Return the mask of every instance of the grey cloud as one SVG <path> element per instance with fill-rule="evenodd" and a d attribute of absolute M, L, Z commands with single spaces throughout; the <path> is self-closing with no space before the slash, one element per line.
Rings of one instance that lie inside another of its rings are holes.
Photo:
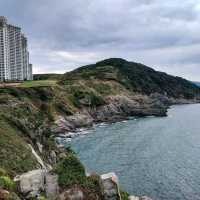
<path fill-rule="evenodd" d="M 200 40 L 200 0 L 190 0 L 186 1 L 178 0 L 170 0 L 166 1 L 158 0 L 71 0 L 61 0 L 57 1 L 51 0 L 0 0 L 0 14 L 8 17 L 10 22 L 20 25 L 28 36 L 29 40 L 32 61 L 35 66 L 35 72 L 63 72 L 74 68 L 80 65 L 94 62 L 100 59 L 111 57 L 123 57 L 127 59 L 144 63 L 157 69 L 186 77 L 192 79 L 198 79 L 195 71 L 200 61 L 198 56 Z M 192 69 L 189 76 L 188 69 Z M 200 72 L 198 78 L 200 81 Z"/>

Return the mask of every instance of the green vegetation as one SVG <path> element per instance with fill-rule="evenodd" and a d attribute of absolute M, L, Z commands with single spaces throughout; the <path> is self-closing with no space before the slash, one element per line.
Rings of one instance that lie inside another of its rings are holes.
<path fill-rule="evenodd" d="M 34 74 L 34 80 L 57 80 L 61 79 L 63 74 Z"/>
<path fill-rule="evenodd" d="M 16 184 L 10 177 L 6 171 L 7 170 L 5 170 L 1 168 L 0 169 L 0 189 L 6 190 L 10 192 L 9 193 L 6 199 L 9 200 L 20 200 L 20 199 L 16 193 L 17 192 L 17 188 Z M 1 196 L 0 198 L 1 200 Z"/>
<path fill-rule="evenodd" d="M 8 175 L 5 169 L 1 168 L 0 169 L 0 177 L 3 176 L 7 176 Z"/>
<path fill-rule="evenodd" d="M 8 197 L 8 200 L 21 200 L 16 193 L 12 192 L 11 191 Z"/>
<path fill-rule="evenodd" d="M 84 182 L 86 178 L 85 175 L 85 171 L 84 167 L 73 153 L 69 153 L 69 154 L 63 161 L 59 163 L 55 170 L 55 171 L 59 176 L 59 184 L 61 187 L 65 187 L 70 186 L 76 184 L 82 183 Z"/>
<path fill-rule="evenodd" d="M 55 86 L 57 82 L 57 80 L 36 80 L 32 81 L 26 81 L 19 85 L 18 87 L 28 88 L 33 87 L 49 86 Z"/>
<path fill-rule="evenodd" d="M 33 156 L 30 149 L 27 144 L 27 143 L 20 134 L 20 132 L 16 129 L 12 128 L 8 123 L 1 119 L 0 120 L 0 128 L 1 126 L 0 133 L 0 164 L 2 168 L 7 169 L 8 173 L 13 176 L 17 174 L 15 173 L 20 173 L 25 172 L 29 170 L 31 170 L 37 167 L 37 162 L 35 158 Z M 1 175 L 6 175 L 2 170 L 1 168 Z"/>
<path fill-rule="evenodd" d="M 100 195 L 101 193 L 100 177 L 97 175 L 93 175 L 89 177 L 86 177 L 84 167 L 73 152 L 70 152 L 64 160 L 63 160 L 55 167 L 54 172 L 58 174 L 60 176 L 59 177 L 58 181 L 61 188 L 64 188 L 76 185 L 78 185 L 86 189 L 94 192 Z"/>
<path fill-rule="evenodd" d="M 42 196 L 38 198 L 40 199 L 38 200 L 48 200 L 44 197 Z"/>
<path fill-rule="evenodd" d="M 95 64 L 82 67 L 75 70 L 64 75 L 59 83 L 65 85 L 70 83 L 68 82 L 74 82 L 78 80 L 91 81 L 97 80 L 105 82 L 106 81 L 113 81 L 118 83 L 130 91 L 150 95 L 148 94 L 155 93 L 165 94 L 170 97 L 190 99 L 196 97 L 200 98 L 200 88 L 194 84 L 182 78 L 178 77 L 171 76 L 165 73 L 158 72 L 144 65 L 137 63 L 131 62 L 121 59 L 116 59 L 112 58 L 114 59 L 109 59 L 99 62 Z"/>
<path fill-rule="evenodd" d="M 81 105 L 92 107 L 97 107 L 105 104 L 105 102 L 103 98 L 92 90 L 91 91 L 88 87 L 87 91 L 85 88 L 78 86 L 72 86 L 71 89 L 72 97 L 71 95 L 71 100 L 74 105 L 75 106 L 79 108 L 81 107 Z"/>
<path fill-rule="evenodd" d="M 121 190 L 120 192 L 121 196 L 121 199 L 124 200 L 128 200 L 129 198 L 128 199 L 129 195 L 128 193 Z"/>
<path fill-rule="evenodd" d="M 10 191 L 14 191 L 16 188 L 15 182 L 12 180 L 7 176 L 0 176 L 0 188 L 5 189 Z"/>

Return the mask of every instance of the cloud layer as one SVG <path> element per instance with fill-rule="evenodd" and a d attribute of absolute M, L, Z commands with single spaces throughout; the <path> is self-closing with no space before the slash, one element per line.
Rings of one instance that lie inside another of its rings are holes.
<path fill-rule="evenodd" d="M 17 24 L 22 27 L 29 39 L 29 47 L 31 54 L 31 60 L 34 65 L 34 73 L 57 72 L 63 72 L 71 70 L 76 67 L 110 57 L 121 57 L 126 59 L 143 63 L 156 69 L 187 78 L 191 80 L 200 80 L 200 56 L 198 55 L 200 51 L 200 0 L 170 0 L 166 1 L 158 0 L 71 0 L 61 0 L 57 1 L 51 0 L 0 0 L 0 14 L 8 17 L 10 23 Z"/>

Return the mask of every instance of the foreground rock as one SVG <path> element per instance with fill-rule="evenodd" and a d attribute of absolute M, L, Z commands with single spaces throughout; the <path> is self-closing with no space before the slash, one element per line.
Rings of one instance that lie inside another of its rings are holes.
<path fill-rule="evenodd" d="M 39 170 L 34 170 L 21 175 L 22 176 L 17 177 L 16 180 L 18 183 L 20 192 L 25 199 L 30 199 L 38 197 L 41 193 L 45 193 L 48 198 L 52 200 L 57 198 L 58 194 L 59 194 L 58 177 L 56 174 L 52 174 L 47 172 L 48 171 L 41 169 L 37 169 Z"/>
<path fill-rule="evenodd" d="M 37 197 L 43 190 L 44 192 L 45 186 L 44 188 L 45 181 L 45 177 L 46 173 L 45 170 L 34 170 L 27 173 L 21 175 L 18 180 L 19 182 L 20 192 L 27 198 L 32 198 Z"/>
<path fill-rule="evenodd" d="M 78 187 L 75 187 L 71 188 L 63 192 L 59 197 L 60 200 L 86 200 L 86 196 L 85 198 L 83 191 Z"/>
<path fill-rule="evenodd" d="M 101 175 L 101 178 L 103 187 L 104 199 L 107 200 L 120 200 L 121 198 L 119 190 L 119 185 L 118 178 L 115 173 L 112 172 L 112 173 L 105 174 Z"/>
<path fill-rule="evenodd" d="M 145 196 L 141 197 L 131 196 L 129 196 L 129 200 L 153 200 L 150 198 Z"/>
<path fill-rule="evenodd" d="M 7 200 L 9 198 L 9 194 L 11 194 L 7 191 L 2 189 L 0 189 L 0 200 Z"/>
<path fill-rule="evenodd" d="M 47 173 L 45 179 L 45 190 L 47 198 L 53 200 L 51 199 L 56 199 L 59 193 L 58 179 L 58 175 L 49 173 Z"/>
<path fill-rule="evenodd" d="M 102 198 L 105 200 L 122 200 L 119 187 L 119 183 L 117 175 L 113 172 L 106 174 L 101 175 L 99 182 L 101 186 L 100 188 L 100 197 L 99 194 L 92 193 L 85 188 L 84 188 L 79 185 L 73 185 L 67 188 L 60 193 L 59 194 L 58 175 L 54 174 L 41 169 L 37 170 L 34 170 L 21 175 L 21 176 L 17 177 L 16 181 L 18 182 L 20 192 L 24 199 L 35 199 L 41 196 L 41 194 L 45 195 L 49 200 L 101 200 Z M 0 200 L 7 200 L 10 194 L 8 191 L 0 189 Z M 129 196 L 129 200 L 153 200 L 148 197 L 143 197 Z"/>

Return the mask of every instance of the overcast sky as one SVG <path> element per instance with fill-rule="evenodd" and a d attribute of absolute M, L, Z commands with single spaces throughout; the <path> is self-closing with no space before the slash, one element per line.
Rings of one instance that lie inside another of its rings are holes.
<path fill-rule="evenodd" d="M 30 54 L 30 59 L 34 67 L 34 73 L 62 73 L 73 69 L 77 67 L 111 57 L 119 57 L 138 62 L 143 63 L 156 69 L 175 75 L 181 76 L 191 80 L 200 80 L 200 0 L 169 0 L 165 1 L 161 0 L 0 0 L 0 15 L 6 16 L 10 23 L 20 26 L 28 37 Z"/>

